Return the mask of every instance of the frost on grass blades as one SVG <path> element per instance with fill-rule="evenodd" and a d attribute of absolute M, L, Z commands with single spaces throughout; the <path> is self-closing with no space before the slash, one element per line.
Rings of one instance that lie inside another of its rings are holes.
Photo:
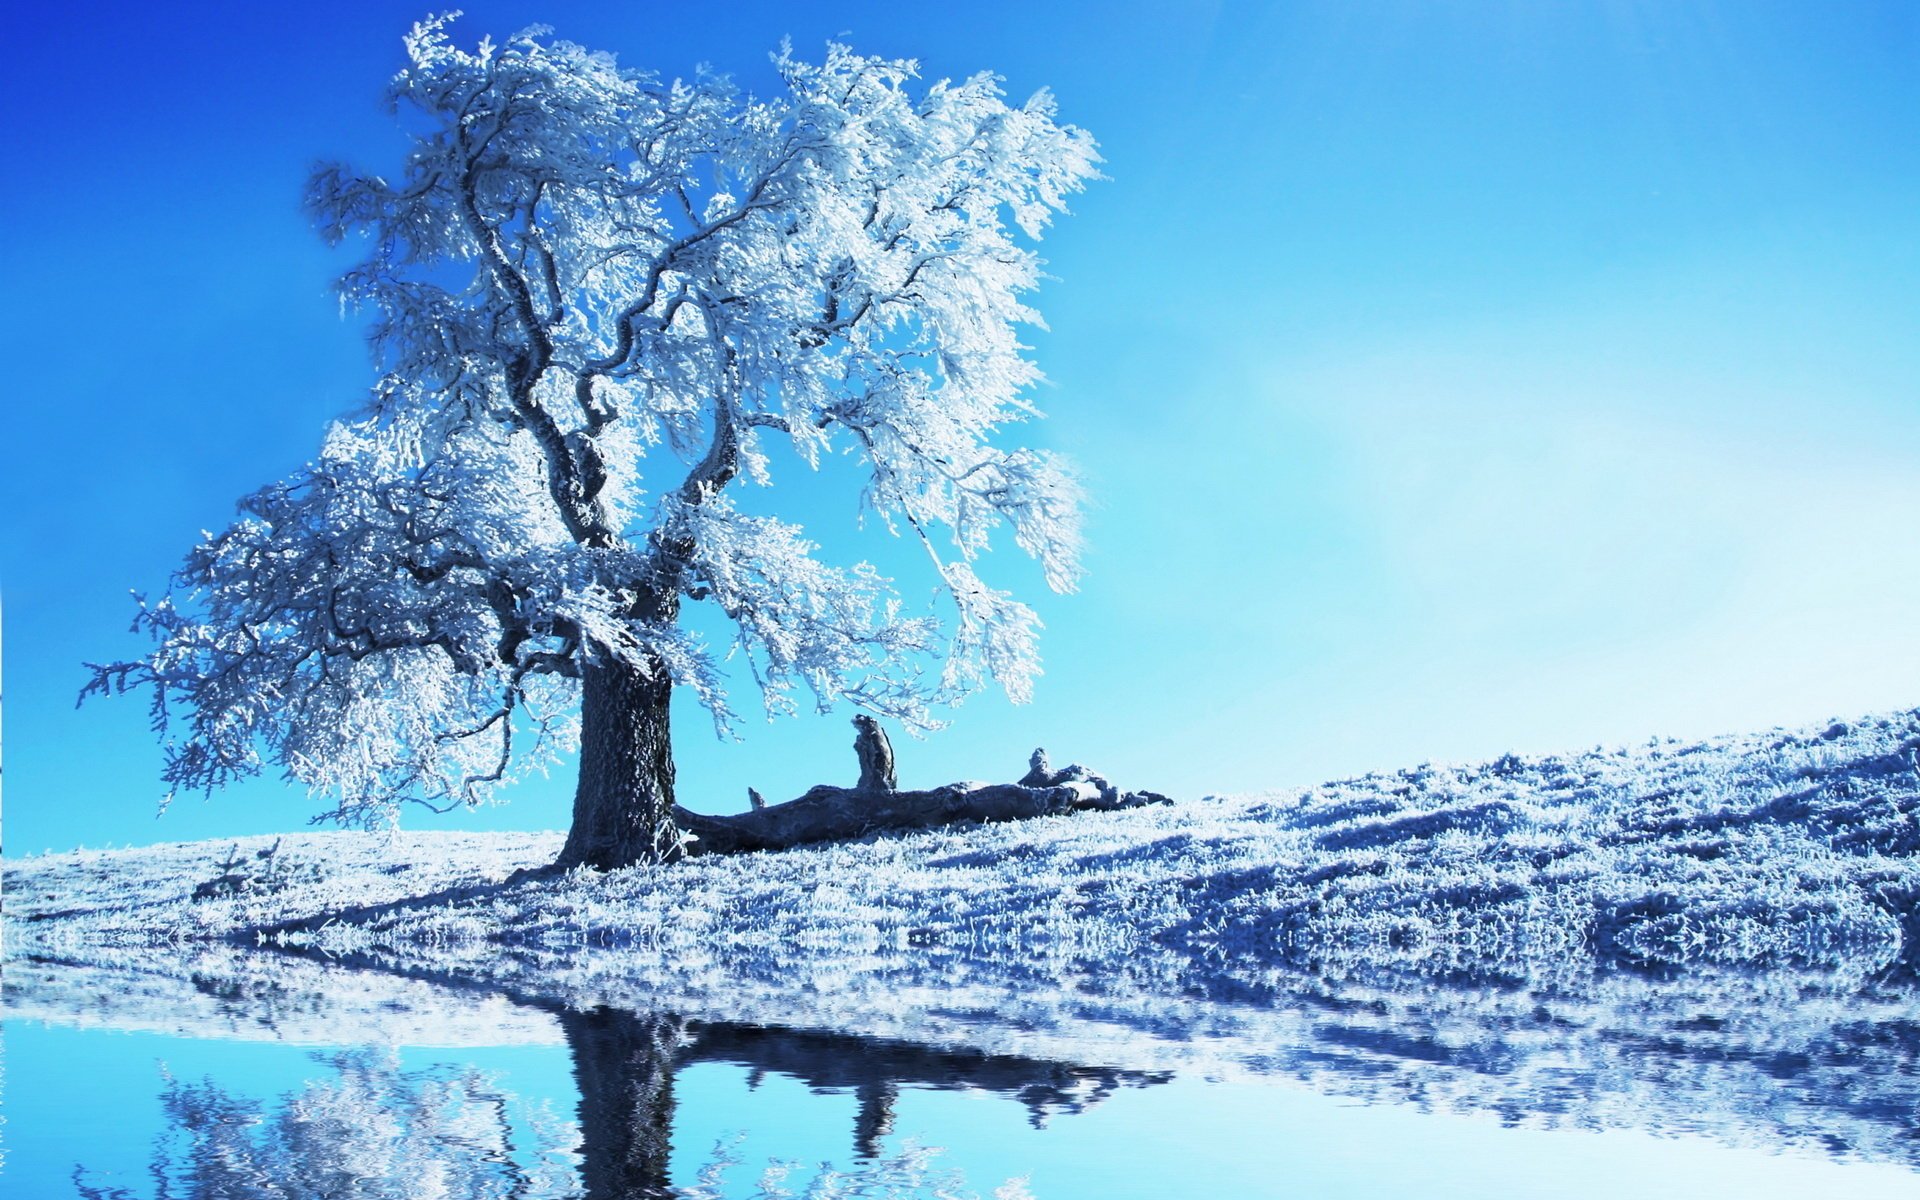
<path fill-rule="evenodd" d="M 1039 318 L 1022 300 L 1040 274 L 1030 242 L 1094 172 L 1094 141 L 1057 121 L 1047 93 L 1010 106 L 991 75 L 920 85 L 913 62 L 864 57 L 835 44 L 819 64 L 776 53 L 779 89 L 762 99 L 711 73 L 669 83 L 538 31 L 458 50 L 440 17 L 415 27 L 389 97 L 412 136 L 404 166 L 385 176 L 325 165 L 310 180 L 306 202 L 326 239 L 366 249 L 338 283 L 343 304 L 371 312 L 379 377 L 363 407 L 332 428 L 312 465 L 244 499 L 240 520 L 191 551 L 168 596 L 142 608 L 137 622 L 157 643 L 147 658 L 95 667 L 88 693 L 150 688 L 172 787 L 209 790 L 274 764 L 336 804 L 327 816 L 362 825 L 390 823 L 402 803 L 477 804 L 520 773 L 579 746 L 577 801 L 559 864 L 610 868 L 677 856 L 668 701 L 674 686 L 693 688 L 724 734 L 732 724 L 715 653 L 677 623 L 684 603 L 710 602 L 724 612 L 771 712 L 841 701 L 915 727 L 991 679 L 1022 700 L 1037 669 L 1034 612 L 976 576 L 974 562 L 1003 525 L 1058 591 L 1076 581 L 1077 491 L 1064 465 L 1046 452 L 994 444 L 1003 427 L 1036 414 L 1024 393 L 1037 377 L 1014 332 Z M 923 545 L 943 606 L 913 613 L 871 565 L 828 566 L 797 525 L 750 512 L 734 496 L 844 449 L 865 466 L 861 502 L 890 529 Z"/>
<path fill-rule="evenodd" d="M 1294 791 L 910 834 L 624 871 L 510 879 L 515 869 L 551 856 L 559 835 L 313 833 L 283 839 L 272 883 L 192 900 L 193 883 L 276 844 L 274 838 L 33 857 L 9 865 L 6 1012 L 16 1017 L 226 1037 L 327 1040 L 326 1027 L 368 1030 L 367 1040 L 537 1037 L 527 1005 L 586 1013 L 623 999 L 697 1022 L 783 1027 L 1142 1073 L 1294 1079 L 1324 1093 L 1471 1113 L 1540 1128 L 1634 1128 L 1919 1168 L 1920 968 L 1920 711 L 1807 729 L 1476 764 L 1428 764 Z"/>

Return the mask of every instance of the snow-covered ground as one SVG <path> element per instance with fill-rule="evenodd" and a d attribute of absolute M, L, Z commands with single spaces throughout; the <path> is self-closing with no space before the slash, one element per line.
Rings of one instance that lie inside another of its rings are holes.
<path fill-rule="evenodd" d="M 367 952 L 485 972 L 503 943 L 539 954 L 620 945 L 729 954 L 747 947 L 869 951 L 902 946 L 1015 947 L 1030 953 L 1124 956 L 1147 944 L 1205 959 L 1274 963 L 1399 963 L 1411 970 L 1536 975 L 1577 958 L 1636 964 L 1807 965 L 1872 972 L 1916 956 L 1920 850 L 1920 712 L 1822 728 L 1463 766 L 1428 765 L 1285 793 L 1197 800 L 1166 807 L 874 837 L 857 842 L 598 874 L 583 872 L 500 887 L 514 868 L 542 863 L 557 849 L 552 835 L 290 834 L 269 859 L 273 838 L 39 856 L 14 861 L 3 884 L 12 950 L 64 954 L 239 936 L 292 922 L 326 923 L 284 939 L 333 953 Z M 235 849 L 255 885 L 232 895 L 192 898 Z"/>
<path fill-rule="evenodd" d="M 670 1010 L 692 1018 L 806 1026 L 1125 1068 L 1284 1075 L 1330 1091 L 1495 1112 L 1523 1121 L 1716 1130 L 1723 1137 L 1803 1138 L 1834 1152 L 1920 1163 L 1909 1126 L 1920 1099 L 1919 771 L 1920 711 L 1825 727 L 1466 767 L 1429 765 L 1290 792 L 872 838 L 863 842 L 504 884 L 512 870 L 551 858 L 557 836 L 291 834 L 259 872 L 270 881 L 236 895 L 190 899 L 230 858 L 232 843 L 49 855 L 11 863 L 6 879 L 9 1010 L 53 1015 L 94 994 L 103 1006 L 163 1007 L 161 978 L 195 977 L 195 990 L 290 1024 L 342 991 L 375 1016 L 386 992 L 435 983 L 498 989 L 510 998 Z M 282 971 L 254 947 L 264 929 L 304 924 L 264 939 L 305 956 Z M 213 1029 L 233 1014 L 216 1004 L 200 1022 Z M 274 839 L 249 839 L 238 854 L 258 856 Z M 328 960 L 377 971 L 319 969 Z"/>

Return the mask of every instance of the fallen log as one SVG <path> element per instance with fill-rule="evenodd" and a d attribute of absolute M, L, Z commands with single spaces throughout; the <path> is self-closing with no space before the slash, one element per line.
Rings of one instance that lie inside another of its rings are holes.
<path fill-rule="evenodd" d="M 886 829 L 929 829 L 958 822 L 1011 822 L 1056 813 L 1174 803 L 1155 791 L 1126 791 L 1109 800 L 1081 780 L 1052 787 L 1021 787 L 1020 783 L 953 783 L 927 791 L 869 791 L 823 783 L 796 800 L 721 816 L 674 807 L 674 821 L 694 839 L 687 844 L 687 854 L 741 854 L 748 851 L 774 851 L 820 841 L 847 841 Z"/>
<path fill-rule="evenodd" d="M 857 838 L 879 831 L 928 828 L 961 821 L 1002 822 L 1080 810 L 1111 810 L 1172 801 L 1153 792 L 1120 793 L 1109 799 L 1083 780 L 1046 787 L 1000 784 L 957 783 L 930 790 L 881 792 L 828 785 L 817 786 L 795 800 L 729 815 L 700 814 L 676 806 L 675 821 L 693 840 L 686 846 L 689 855 L 738 853 Z"/>
<path fill-rule="evenodd" d="M 861 726 L 862 786 L 818 785 L 794 800 L 768 805 L 750 788 L 754 808 L 742 813 L 719 815 L 697 813 L 677 806 L 673 812 L 679 828 L 690 837 L 685 850 L 690 855 L 738 853 L 859 838 L 878 831 L 928 828 L 963 821 L 1002 822 L 1081 810 L 1111 810 L 1172 802 L 1155 792 L 1121 792 L 1102 777 L 1077 764 L 1055 772 L 1048 768 L 1044 751 L 1036 751 L 1028 774 L 1018 783 L 955 783 L 929 790 L 902 790 L 871 786 L 868 755 L 873 730 Z"/>
<path fill-rule="evenodd" d="M 687 847 L 690 854 L 735 853 L 862 837 L 877 830 L 925 828 L 962 820 L 1005 821 L 1067 811 L 1074 795 L 1068 789 L 1028 788 L 1014 784 L 978 785 L 956 784 L 930 790 L 882 792 L 820 784 L 797 799 L 737 814 L 708 816 L 676 807 L 675 820 L 695 840 Z"/>

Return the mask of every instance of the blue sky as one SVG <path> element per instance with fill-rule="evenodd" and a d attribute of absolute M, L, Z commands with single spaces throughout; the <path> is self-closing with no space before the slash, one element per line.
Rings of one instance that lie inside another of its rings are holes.
<path fill-rule="evenodd" d="M 1094 495 L 1083 591 L 1053 598 L 1010 546 L 984 567 L 1041 609 L 1047 672 L 1030 707 L 983 694 L 926 743 L 896 739 L 904 784 L 1015 775 L 1035 743 L 1134 785 L 1190 795 L 1306 783 L 1374 768 L 1799 723 L 1920 704 L 1920 8 L 1898 3 L 1329 3 L 1040 5 L 475 3 L 455 29 L 468 40 L 534 23 L 670 75 L 705 61 L 755 83 L 782 35 L 806 52 L 839 35 L 864 52 L 919 57 L 929 78 L 996 70 L 1016 96 L 1046 85 L 1101 142 L 1107 175 L 1051 233 L 1033 352 L 1050 376 L 1032 439 L 1074 455 Z M 0 458 L 0 600 L 4 605 L 8 849 L 140 843 L 300 827 L 316 805 L 272 779 L 177 805 L 157 823 L 159 754 L 137 698 L 72 707 L 84 662 L 130 655 L 128 588 L 156 591 L 200 530 L 226 524 L 240 495 L 297 467 L 372 377 L 355 324 L 341 319 L 326 284 L 344 264 L 305 227 L 296 203 L 309 163 L 324 155 L 376 170 L 397 162 L 401 143 L 377 101 L 418 5 L 369 1 L 320 5 L 41 6 L 11 16 L 16 56 L 0 87 L 10 126 L 1 343 L 11 372 Z M 689 710 L 677 741 L 683 802 L 719 811 L 854 774 L 846 714 L 760 725 L 724 744 Z M 411 820 L 457 828 L 563 826 L 572 782 L 564 769 L 481 814 Z M 797 516 L 849 548 L 853 498 L 796 487 Z"/>

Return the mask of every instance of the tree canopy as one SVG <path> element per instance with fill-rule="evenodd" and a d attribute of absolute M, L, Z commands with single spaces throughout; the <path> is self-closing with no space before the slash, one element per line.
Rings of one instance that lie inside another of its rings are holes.
<path fill-rule="evenodd" d="M 863 56 L 836 44 L 815 64 L 783 48 L 772 57 L 781 88 L 762 98 L 711 72 L 669 83 L 536 29 L 463 51 L 438 17 L 414 27 L 388 100 L 411 140 L 403 167 L 386 176 L 325 164 L 311 176 L 305 203 L 326 240 L 365 251 L 337 282 L 343 304 L 369 314 L 378 378 L 365 403 L 330 429 L 313 463 L 242 500 L 239 520 L 192 549 L 167 596 L 140 608 L 156 647 L 144 658 L 94 667 L 89 692 L 149 687 L 174 789 L 211 789 L 274 764 L 335 803 L 328 816 L 360 823 L 388 821 L 405 799 L 442 808 L 485 800 L 501 783 L 578 745 L 583 688 L 591 727 L 596 671 L 694 690 L 723 732 L 733 727 L 720 659 L 740 655 L 773 712 L 843 701 L 916 727 L 991 678 L 1021 701 L 1037 669 L 1034 612 L 977 576 L 974 563 L 1003 525 L 1058 591 L 1076 582 L 1078 491 L 1066 466 L 1049 452 L 995 445 L 997 432 L 1036 413 L 1026 394 L 1038 376 L 1016 336 L 1041 267 L 1029 244 L 1096 169 L 1088 134 L 1058 121 L 1047 93 L 1011 106 L 991 74 L 919 86 L 915 63 Z M 735 495 L 844 450 L 864 464 L 861 503 L 894 532 L 924 546 L 941 605 L 910 607 L 872 565 L 831 566 L 796 524 L 747 511 Z M 685 602 L 714 603 L 732 620 L 733 645 L 708 646 L 677 622 Z"/>

